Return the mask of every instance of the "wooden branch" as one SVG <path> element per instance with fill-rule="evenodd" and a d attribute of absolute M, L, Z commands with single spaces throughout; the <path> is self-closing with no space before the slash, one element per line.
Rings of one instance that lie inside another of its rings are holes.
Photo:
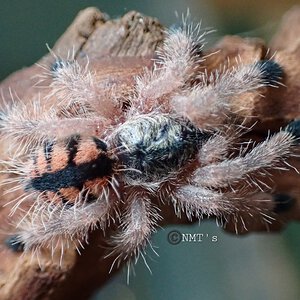
<path fill-rule="evenodd" d="M 96 8 L 87 8 L 79 14 L 71 25 L 53 47 L 53 51 L 63 58 L 68 56 L 68 52 L 73 49 L 75 58 L 79 60 L 84 56 L 89 55 L 91 69 L 95 71 L 99 79 L 117 82 L 121 94 L 125 97 L 128 92 L 128 85 L 133 82 L 133 76 L 140 73 L 144 67 L 151 67 L 151 59 L 157 46 L 163 40 L 163 28 L 157 20 L 133 11 L 116 20 L 110 20 Z M 261 39 L 245 39 L 234 36 L 224 37 L 210 52 L 218 50 L 217 54 L 208 57 L 203 65 L 210 72 L 224 65 L 231 67 L 235 65 L 237 55 L 245 64 L 274 55 L 274 59 L 284 68 L 284 86 L 274 89 L 266 89 L 236 100 L 232 105 L 238 112 L 242 106 L 241 116 L 256 116 L 258 123 L 251 133 L 252 137 L 259 138 L 269 129 L 276 130 L 292 119 L 300 117 L 300 68 L 298 62 L 300 58 L 300 7 L 296 7 L 285 15 L 280 28 L 270 44 L 271 51 L 267 52 L 267 47 Z M 31 299 L 86 299 L 95 289 L 106 282 L 112 275 L 107 274 L 113 259 L 103 259 L 105 250 L 98 245 L 103 245 L 103 234 L 97 230 L 90 236 L 90 244 L 80 257 L 71 249 L 67 250 L 62 268 L 58 268 L 57 264 L 47 263 L 41 271 L 35 258 L 31 261 L 30 256 L 12 252 L 5 244 L 6 234 L 2 234 L 0 252 L 0 299 Z M 290 220 L 300 219 L 300 175 L 293 170 L 281 174 L 274 172 L 274 192 L 287 194 L 295 198 L 295 203 L 291 210 L 281 214 L 271 226 L 272 231 L 279 229 Z M 48 89 L 40 89 L 34 76 L 40 73 L 41 68 L 35 65 L 12 74 L 0 85 L 5 100 L 10 99 L 10 88 L 24 101 L 31 99 L 39 93 L 46 93 Z M 10 234 L 14 230 L 8 226 L 8 208 L 3 207 L 0 212 L 0 226 Z M 178 222 L 172 209 L 164 208 L 164 224 Z M 49 53 L 38 62 L 48 67 L 54 60 Z M 0 201 L 2 205 L 16 196 L 11 194 L 3 194 Z M 253 222 L 250 231 L 266 229 L 259 223 Z M 0 145 L 0 159 L 5 159 L 5 145 Z M 300 170 L 300 160 L 294 160 L 290 162 Z M 230 224 L 227 229 L 232 231 Z M 2 194 L 5 188 L 1 187 Z M 2 181 L 5 176 L 1 175 Z M 259 94 L 264 94 L 264 98 Z"/>
<path fill-rule="evenodd" d="M 69 51 L 74 49 L 75 58 L 79 60 L 81 55 L 88 55 L 93 69 L 97 71 L 97 76 L 102 80 L 109 79 L 112 72 L 122 93 L 126 94 L 126 88 L 132 80 L 132 76 L 142 71 L 144 67 L 150 66 L 153 53 L 157 46 L 163 39 L 162 27 L 157 20 L 142 15 L 136 12 L 130 12 L 120 19 L 116 20 L 108 20 L 105 15 L 95 8 L 87 8 L 79 14 L 71 25 L 52 48 L 54 52 L 63 58 L 67 57 Z M 5 244 L 6 235 L 2 235 L 2 245 L 0 249 L 1 270 L 0 275 L 0 299 L 21 299 L 25 300 L 46 299 L 86 299 L 98 287 L 103 284 L 112 276 L 109 272 L 113 259 L 102 259 L 107 252 L 103 248 L 103 234 L 99 231 L 91 234 L 90 245 L 81 256 L 76 255 L 75 250 L 67 250 L 65 256 L 62 270 L 55 264 L 47 263 L 43 271 L 41 271 L 36 260 L 30 262 L 31 256 L 22 256 L 9 250 Z M 35 75 L 41 73 L 41 68 L 35 65 L 12 74 L 1 84 L 0 88 L 3 92 L 3 99 L 10 99 L 10 89 L 15 92 L 24 102 L 40 93 L 42 94 L 48 91 L 37 86 Z M 8 208 L 2 208 L 0 212 L 0 228 L 8 228 L 7 222 Z M 37 63 L 49 66 L 54 60 L 49 53 Z M 1 197 L 1 205 L 12 199 L 13 195 Z M 5 145 L 0 145 L 0 155 L 2 159 Z"/>

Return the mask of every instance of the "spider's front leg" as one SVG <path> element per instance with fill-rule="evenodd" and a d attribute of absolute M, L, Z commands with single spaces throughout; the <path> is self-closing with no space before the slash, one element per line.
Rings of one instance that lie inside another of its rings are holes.
<path fill-rule="evenodd" d="M 183 211 L 189 220 L 194 219 L 192 218 L 201 219 L 204 217 L 216 217 L 218 221 L 223 225 L 227 224 L 229 220 L 233 221 L 234 229 L 236 233 L 243 231 L 248 231 L 249 223 L 252 229 L 254 222 L 262 224 L 266 226 L 273 220 L 273 212 L 276 208 L 276 203 L 274 203 L 272 195 L 264 193 L 252 192 L 246 192 L 238 190 L 234 191 L 226 191 L 216 190 L 191 184 L 187 184 L 177 188 L 173 193 L 172 198 L 176 214 L 180 217 Z M 253 221 L 253 216 L 259 217 Z"/>
<path fill-rule="evenodd" d="M 294 149 L 300 136 L 300 121 L 298 120 L 290 123 L 285 129 L 280 131 L 255 147 L 243 156 L 241 156 L 231 159 L 226 159 L 220 162 L 209 164 L 195 171 L 191 178 L 191 182 L 196 185 L 215 188 L 220 188 L 227 187 L 243 179 L 247 180 L 250 174 L 256 172 L 262 175 L 265 168 L 281 168 L 282 164 L 286 164 L 285 159 L 293 155 Z M 243 148 L 239 151 L 243 154 Z"/>
<path fill-rule="evenodd" d="M 233 98 L 241 94 L 253 91 L 264 86 L 273 86 L 277 85 L 282 75 L 282 69 L 276 62 L 269 60 L 259 61 L 251 65 L 245 65 L 239 66 L 235 69 L 221 74 L 211 75 L 212 78 L 204 79 L 204 82 L 192 89 L 188 89 L 177 96 L 173 97 L 171 101 L 171 106 L 177 113 L 186 117 L 199 127 L 203 129 L 213 129 L 225 123 L 227 118 L 232 114 L 231 109 L 231 102 Z M 212 81 L 209 86 L 205 81 Z"/>
<path fill-rule="evenodd" d="M 229 194 L 223 193 L 219 191 L 215 191 L 211 189 L 193 185 L 192 184 L 188 184 L 180 187 L 176 189 L 172 196 L 176 214 L 180 217 L 182 212 L 186 213 L 187 218 L 191 220 L 193 216 L 200 219 L 204 216 L 215 216 L 220 217 L 226 214 L 230 213 L 234 211 L 234 205 L 231 198 Z"/>

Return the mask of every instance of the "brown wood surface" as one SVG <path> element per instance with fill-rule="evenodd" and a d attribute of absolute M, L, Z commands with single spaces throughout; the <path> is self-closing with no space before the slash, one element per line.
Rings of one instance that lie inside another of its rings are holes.
<path fill-rule="evenodd" d="M 54 46 L 53 51 L 63 57 L 67 57 L 69 51 L 73 49 L 78 60 L 83 56 L 89 55 L 91 69 L 95 71 L 100 80 L 117 80 L 121 93 L 126 95 L 133 76 L 141 72 L 143 68 L 151 66 L 151 59 L 157 46 L 163 40 L 163 28 L 157 20 L 133 11 L 116 20 L 110 20 L 96 8 L 88 8 L 80 13 Z M 300 117 L 300 41 L 299 37 L 300 27 L 300 8 L 296 7 L 284 16 L 281 26 L 269 46 L 259 39 L 247 39 L 234 36 L 223 37 L 209 52 L 218 52 L 208 57 L 201 67 L 211 71 L 226 65 L 230 67 L 236 64 L 237 55 L 245 63 L 274 56 L 274 60 L 280 63 L 284 70 L 283 86 L 276 89 L 265 89 L 253 94 L 235 100 L 232 107 L 238 110 L 242 107 L 240 114 L 244 116 L 254 116 L 258 122 L 252 133 L 253 137 L 260 137 L 266 133 L 268 129 L 276 130 L 293 119 Z M 96 287 L 103 285 L 112 275 L 107 274 L 113 259 L 102 259 L 105 252 L 102 233 L 97 231 L 91 234 L 90 243 L 80 256 L 73 250 L 67 250 L 62 269 L 53 263 L 47 263 L 41 271 L 35 259 L 31 260 L 30 256 L 12 252 L 4 243 L 7 234 L 14 230 L 8 226 L 8 208 L 1 208 L 0 213 L 1 240 L 0 249 L 0 299 L 6 300 L 68 299 L 86 299 Z M 283 173 L 275 173 L 272 184 L 275 192 L 286 193 L 293 196 L 297 201 L 291 210 L 278 216 L 271 229 L 278 230 L 291 220 L 300 219 L 300 175 L 293 170 Z M 37 86 L 35 75 L 41 72 L 41 68 L 35 65 L 10 75 L 0 86 L 5 100 L 10 99 L 9 88 L 14 91 L 24 101 L 46 91 Z M 165 218 L 163 224 L 177 222 L 171 207 L 166 207 L 163 212 Z M 48 54 L 39 61 L 41 65 L 50 65 L 54 58 Z M 248 231 L 265 230 L 264 226 L 253 221 Z M 0 204 L 4 204 L 15 195 L 1 195 Z M 300 160 L 295 160 L 291 163 L 300 170 Z M 0 145 L 0 156 L 3 160 L 3 149 L 6 145 Z M 229 224 L 228 230 L 232 229 Z"/>

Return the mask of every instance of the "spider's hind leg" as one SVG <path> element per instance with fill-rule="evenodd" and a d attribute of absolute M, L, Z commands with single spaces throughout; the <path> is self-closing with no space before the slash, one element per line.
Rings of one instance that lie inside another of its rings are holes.
<path fill-rule="evenodd" d="M 158 58 L 156 60 L 152 71 L 147 71 L 141 76 L 136 78 L 136 96 L 132 100 L 131 114 L 142 113 L 147 113 L 155 110 L 168 111 L 169 107 L 168 98 L 170 94 L 175 93 L 192 79 L 195 75 L 200 64 L 204 59 L 201 52 L 204 42 L 204 36 L 208 33 L 204 31 L 201 34 L 199 23 L 195 26 L 186 24 L 181 28 L 170 30 L 166 33 L 166 37 L 161 48 L 156 53 Z"/>
<path fill-rule="evenodd" d="M 78 203 L 71 205 L 67 203 L 63 205 L 42 202 L 38 203 L 34 203 L 33 209 L 26 214 L 16 225 L 16 234 L 7 241 L 8 247 L 15 251 L 19 251 L 30 252 L 37 255 L 42 251 L 48 249 L 53 260 L 55 254 L 60 253 L 59 261 L 61 265 L 65 249 L 76 248 L 79 252 L 87 240 L 89 232 L 97 228 L 105 229 L 107 221 L 110 217 L 112 212 L 112 201 L 100 197 L 92 203 Z"/>

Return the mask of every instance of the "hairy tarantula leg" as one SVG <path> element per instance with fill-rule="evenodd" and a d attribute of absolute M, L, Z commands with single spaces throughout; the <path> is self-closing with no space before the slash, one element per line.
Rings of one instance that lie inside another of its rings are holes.
<path fill-rule="evenodd" d="M 222 74 L 216 74 L 214 78 L 210 78 L 213 82 L 210 84 L 203 83 L 191 90 L 187 90 L 180 95 L 176 96 L 171 100 L 171 104 L 177 113 L 186 117 L 196 125 L 204 129 L 204 127 L 213 128 L 223 123 L 230 113 L 230 101 L 237 95 L 255 90 L 264 86 L 275 86 L 281 78 L 283 72 L 281 67 L 276 62 L 269 60 L 264 61 L 259 61 L 251 65 L 242 65 L 235 69 Z"/>
<path fill-rule="evenodd" d="M 150 237 L 152 233 L 156 231 L 157 222 L 161 219 L 160 215 L 158 213 L 158 208 L 153 206 L 147 196 L 143 195 L 143 197 L 138 197 L 138 195 L 132 195 L 132 199 L 128 199 L 129 203 L 121 224 L 122 231 L 114 237 L 112 242 L 114 247 L 109 256 L 117 256 L 113 264 L 117 262 L 118 266 L 122 261 L 126 261 L 133 258 L 135 263 L 141 254 L 146 264 L 144 256 L 145 248 L 148 243 L 150 243 Z"/>
<path fill-rule="evenodd" d="M 175 211 L 178 216 L 182 216 L 181 215 L 182 210 L 190 220 L 193 217 L 200 219 L 204 216 L 220 216 L 226 213 L 230 213 L 234 208 L 233 201 L 221 192 L 210 190 L 210 189 L 192 185 L 186 185 L 177 189 L 174 195 L 173 201 L 175 207 Z"/>
<path fill-rule="evenodd" d="M 11 107 L 7 107 L 0 121 L 1 134 L 4 138 L 19 141 L 25 140 L 27 143 L 27 148 L 40 143 L 47 139 L 61 139 L 76 134 L 82 134 L 99 136 L 102 132 L 101 132 L 108 124 L 110 122 L 102 117 L 92 116 L 88 118 L 74 117 L 65 117 L 61 118 L 56 115 L 56 110 L 46 110 L 40 102 L 39 100 L 27 105 L 23 103 L 14 103 Z"/>
<path fill-rule="evenodd" d="M 201 163 L 201 166 L 205 166 L 216 162 L 224 159 L 229 152 L 229 150 L 232 150 L 232 145 L 238 138 L 238 137 L 242 135 L 242 132 L 247 131 L 242 127 L 238 128 L 230 127 L 223 133 L 218 132 L 210 137 L 201 147 L 198 152 L 198 159 Z"/>
<path fill-rule="evenodd" d="M 248 176 L 250 173 L 258 170 L 263 174 L 263 170 L 260 171 L 260 169 L 271 167 L 281 169 L 280 165 L 285 163 L 289 166 L 285 161 L 286 158 L 293 155 L 292 149 L 295 145 L 299 136 L 299 131 L 295 132 L 292 127 L 287 126 L 286 129 L 275 134 L 263 142 L 259 144 L 243 156 L 208 165 L 198 169 L 193 175 L 191 179 L 194 184 L 202 186 L 218 188 L 221 187 L 226 187 Z M 299 127 L 300 120 L 296 121 Z M 247 149 L 241 148 L 241 152 Z"/>
<path fill-rule="evenodd" d="M 177 89 L 183 87 L 186 83 L 194 74 L 197 67 L 204 59 L 201 55 L 201 50 L 205 39 L 203 39 L 207 32 L 200 33 L 200 26 L 199 24 L 193 27 L 185 24 L 182 28 L 171 30 L 166 33 L 166 37 L 164 42 L 162 48 L 157 51 L 158 60 L 155 63 L 152 71 L 146 71 L 143 75 L 136 78 L 136 97 L 132 101 L 131 113 L 144 113 L 151 112 L 152 109 L 167 109 L 168 105 L 164 96 L 177 91 Z"/>
<path fill-rule="evenodd" d="M 92 109 L 94 111 L 100 116 L 107 118 L 112 118 L 117 114 L 121 114 L 121 106 L 115 101 L 114 92 L 114 87 L 106 82 L 102 83 L 102 84 L 95 81 L 96 75 L 89 70 L 89 63 L 87 62 L 85 66 L 82 66 L 75 60 L 65 62 L 60 60 L 56 62 L 52 68 L 53 82 L 49 85 L 52 90 L 46 98 L 47 101 L 54 101 L 54 104 L 64 105 L 66 107 L 74 105 L 78 107 L 77 109 L 88 110 Z"/>
<path fill-rule="evenodd" d="M 34 210 L 27 216 L 21 220 L 17 226 L 17 233 L 14 237 L 14 243 L 23 245 L 24 251 L 36 250 L 42 247 L 50 248 L 53 254 L 57 247 L 62 251 L 65 245 L 74 244 L 77 249 L 78 245 L 82 246 L 81 242 L 86 240 L 88 235 L 89 231 L 99 227 L 104 229 L 107 221 L 109 218 L 111 213 L 112 203 L 111 199 L 106 199 L 106 197 L 103 193 L 94 203 L 78 203 L 71 207 L 67 204 L 59 207 L 50 203 L 41 202 L 40 204 L 34 203 Z"/>
<path fill-rule="evenodd" d="M 248 226 L 253 222 L 253 217 L 255 214 L 257 220 L 266 226 L 274 220 L 272 211 L 274 204 L 272 196 L 264 193 L 249 193 L 243 194 L 223 193 L 219 191 L 215 191 L 205 188 L 191 185 L 187 185 L 177 189 L 175 196 L 175 209 L 179 217 L 182 210 L 190 220 L 194 217 L 198 219 L 205 217 L 215 216 L 220 224 L 225 226 L 229 219 L 235 220 L 236 234 L 240 231 L 237 226 L 238 222 L 242 226 L 243 230 L 247 230 Z"/>

